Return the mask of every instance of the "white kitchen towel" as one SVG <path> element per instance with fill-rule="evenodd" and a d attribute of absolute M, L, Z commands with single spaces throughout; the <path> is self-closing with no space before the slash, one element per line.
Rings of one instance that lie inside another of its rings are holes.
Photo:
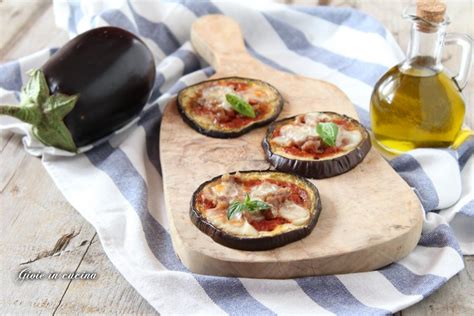
<path fill-rule="evenodd" d="M 402 260 L 372 272 L 278 280 L 216 277 L 191 273 L 182 264 L 173 251 L 164 207 L 159 154 L 159 129 L 161 113 L 169 100 L 183 87 L 207 79 L 213 72 L 195 53 L 189 42 L 190 25 L 197 17 L 211 13 L 228 14 L 240 23 L 248 49 L 255 57 L 277 69 L 329 81 L 340 87 L 355 104 L 362 122 L 370 128 L 368 106 L 372 87 L 381 74 L 402 59 L 403 55 L 390 33 L 376 20 L 358 11 L 347 8 L 285 6 L 261 1 L 244 2 L 226 1 L 151 1 L 96 0 L 92 1 L 55 1 L 54 6 L 57 24 L 73 36 L 88 29 L 106 25 L 118 26 L 140 35 L 155 54 L 157 75 L 153 93 L 149 103 L 134 123 L 88 149 L 85 153 L 69 156 L 60 151 L 45 148 L 29 136 L 29 126 L 4 116 L 0 117 L 0 127 L 24 134 L 25 149 L 36 155 L 42 155 L 43 164 L 59 189 L 74 208 L 93 225 L 110 260 L 131 285 L 161 314 L 230 314 L 253 315 L 280 314 L 339 314 L 344 315 L 389 314 L 405 308 L 431 294 L 464 267 L 462 253 L 473 254 L 474 196 L 473 180 L 474 164 L 474 140 L 470 140 L 457 150 L 419 149 L 398 157 L 390 163 L 416 192 L 426 212 L 422 237 L 414 251 Z M 41 65 L 57 49 L 50 49 L 0 66 L 0 89 L 1 103 L 17 103 L 20 87 L 26 82 L 26 70 Z"/>

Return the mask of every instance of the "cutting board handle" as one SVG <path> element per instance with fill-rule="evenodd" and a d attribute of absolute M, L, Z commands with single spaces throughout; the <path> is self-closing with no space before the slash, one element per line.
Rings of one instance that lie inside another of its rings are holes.
<path fill-rule="evenodd" d="M 216 71 L 222 73 L 237 73 L 243 63 L 255 60 L 247 53 L 245 46 L 242 33 L 238 24 L 234 19 L 224 15 L 207 15 L 197 19 L 191 26 L 191 41 L 198 54 L 204 58 L 209 64 L 213 66 Z"/>

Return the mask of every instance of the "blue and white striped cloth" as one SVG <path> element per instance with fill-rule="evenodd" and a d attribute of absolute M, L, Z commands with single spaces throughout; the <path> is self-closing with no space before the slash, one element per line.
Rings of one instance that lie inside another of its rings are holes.
<path fill-rule="evenodd" d="M 414 251 L 407 257 L 382 269 L 372 272 L 281 280 L 267 280 L 205 276 L 190 273 L 177 258 L 172 247 L 164 205 L 158 148 L 160 116 L 166 103 L 183 87 L 208 78 L 213 72 L 194 52 L 189 42 L 190 25 L 198 17 L 212 12 L 230 15 L 240 23 L 249 50 L 256 58 L 278 69 L 328 81 L 340 86 L 356 105 L 362 122 L 369 128 L 368 104 L 372 88 L 378 77 L 404 56 L 389 32 L 373 18 L 352 9 L 323 7 L 291 7 L 256 1 L 251 5 L 244 2 L 216 1 L 175 1 L 171 2 L 145 1 L 95 0 L 91 1 L 55 1 L 54 6 L 57 25 L 68 30 L 71 37 L 90 28 L 108 25 L 119 26 L 140 35 L 152 50 L 157 61 L 157 76 L 153 94 L 148 105 L 135 122 L 84 153 L 73 156 L 43 146 L 29 136 L 29 126 L 7 117 L 0 117 L 0 127 L 24 134 L 24 146 L 30 153 L 43 156 L 43 165 L 67 200 L 95 227 L 104 249 L 111 261 L 132 286 L 161 314 L 244 314 L 254 315 L 279 314 L 388 314 L 406 308 L 431 294 L 464 267 L 462 254 L 474 254 L 474 190 L 472 181 L 474 169 L 474 141 L 467 142 L 458 150 L 420 149 L 401 156 L 391 162 L 392 166 L 415 190 L 426 212 L 422 238 Z M 0 66 L 0 83 L 1 103 L 17 103 L 20 87 L 26 80 L 25 71 L 40 66 L 56 49 L 50 49 Z"/>

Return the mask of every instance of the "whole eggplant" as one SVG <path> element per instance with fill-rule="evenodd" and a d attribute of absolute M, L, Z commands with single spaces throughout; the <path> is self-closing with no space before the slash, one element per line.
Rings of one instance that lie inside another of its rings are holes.
<path fill-rule="evenodd" d="M 33 125 L 33 131 L 39 140 L 48 145 L 75 152 L 78 147 L 87 145 L 117 130 L 139 114 L 146 103 L 153 87 L 155 78 L 155 65 L 152 53 L 138 37 L 128 31 L 114 27 L 101 27 L 82 33 L 68 42 L 60 49 L 38 70 L 32 72 L 30 81 L 24 88 L 22 94 L 22 105 L 36 104 L 41 112 L 23 114 L 27 107 L 19 115 L 15 109 L 0 111 L 0 114 L 11 114 Z M 36 92 L 45 85 L 46 80 L 48 95 Z M 68 130 L 70 139 L 61 139 Z M 61 115 L 61 122 L 54 121 Z M 54 115 L 47 113 L 56 111 Z"/>

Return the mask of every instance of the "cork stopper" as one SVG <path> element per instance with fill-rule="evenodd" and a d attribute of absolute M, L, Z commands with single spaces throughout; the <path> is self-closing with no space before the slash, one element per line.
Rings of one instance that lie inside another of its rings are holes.
<path fill-rule="evenodd" d="M 446 10 L 446 4 L 439 0 L 417 0 L 416 7 L 417 7 L 416 11 L 416 15 L 430 22 L 435 23 L 440 23 L 444 21 L 445 14 Z"/>

